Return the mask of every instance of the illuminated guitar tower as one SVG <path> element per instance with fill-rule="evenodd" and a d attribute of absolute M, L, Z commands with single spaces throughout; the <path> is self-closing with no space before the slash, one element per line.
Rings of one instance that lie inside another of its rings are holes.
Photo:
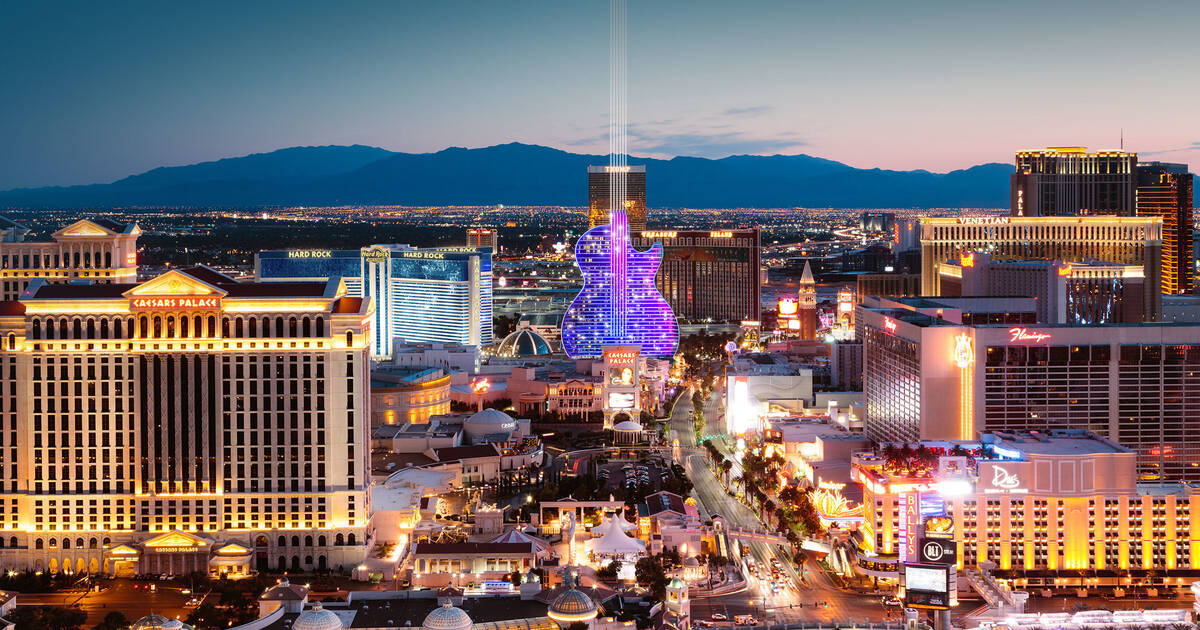
<path fill-rule="evenodd" d="M 610 223 L 590 228 L 576 243 L 576 262 L 584 279 L 583 287 L 566 311 L 562 324 L 562 341 L 565 352 L 573 358 L 600 358 L 610 346 L 636 346 L 643 356 L 673 357 L 678 344 L 678 326 L 672 310 L 655 285 L 655 277 L 663 255 L 662 244 L 654 243 L 647 251 L 637 251 L 631 244 L 629 218 L 626 211 L 627 178 L 631 169 L 626 163 L 627 151 L 624 92 L 625 79 L 624 30 L 625 7 L 622 0 L 613 0 L 611 7 L 612 38 L 610 148 L 610 164 L 606 169 L 610 184 Z"/>

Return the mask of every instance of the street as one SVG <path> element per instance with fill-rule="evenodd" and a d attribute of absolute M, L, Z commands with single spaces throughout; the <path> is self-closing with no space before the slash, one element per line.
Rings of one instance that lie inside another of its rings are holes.
<path fill-rule="evenodd" d="M 744 543 L 757 564 L 769 574 L 772 558 L 778 559 L 781 565 L 782 583 L 778 593 L 773 593 L 769 581 L 747 576 L 747 590 L 732 594 L 705 597 L 703 591 L 692 596 L 693 616 L 697 619 L 708 619 L 714 613 L 726 614 L 731 621 L 734 615 L 751 614 L 764 623 L 785 623 L 803 621 L 861 620 L 884 621 L 889 611 L 876 597 L 843 592 L 835 587 L 814 560 L 805 566 L 806 586 L 800 579 L 787 547 L 760 542 Z M 729 527 L 752 529 L 765 527 L 756 514 L 742 503 L 727 494 L 708 466 L 708 454 L 696 444 L 695 433 L 688 413 L 693 407 L 690 395 L 685 393 L 675 406 L 670 421 L 674 435 L 679 441 L 678 459 L 683 463 L 703 507 L 709 516 L 721 515 Z M 708 423 L 715 423 L 720 414 L 718 394 L 714 393 L 705 404 L 704 413 Z M 819 602 L 825 603 L 820 608 L 814 605 Z"/>
<path fill-rule="evenodd" d="M 89 615 L 85 627 L 90 627 L 98 623 L 111 611 L 119 611 L 132 621 L 154 612 L 170 619 L 177 618 L 183 619 L 192 611 L 184 606 L 190 597 L 181 593 L 178 587 L 155 582 L 136 582 L 124 579 L 102 581 L 105 588 L 99 592 L 70 591 L 47 593 L 22 593 L 18 599 L 18 606 L 34 605 L 59 606 L 77 605 Z M 154 591 L 147 589 L 153 583 L 156 587 Z"/>

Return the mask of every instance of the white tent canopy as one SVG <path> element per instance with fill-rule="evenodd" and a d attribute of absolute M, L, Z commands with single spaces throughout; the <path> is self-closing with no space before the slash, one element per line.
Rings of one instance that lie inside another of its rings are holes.
<path fill-rule="evenodd" d="M 645 543 L 639 540 L 630 537 L 625 534 L 617 523 L 613 522 L 600 537 L 592 539 L 588 543 L 593 554 L 599 556 L 621 556 L 642 555 L 646 553 Z"/>

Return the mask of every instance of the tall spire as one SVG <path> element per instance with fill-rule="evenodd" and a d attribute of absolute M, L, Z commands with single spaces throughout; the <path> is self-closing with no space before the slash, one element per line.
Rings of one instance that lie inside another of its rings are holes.
<path fill-rule="evenodd" d="M 802 275 L 800 282 L 802 284 L 815 285 L 815 280 L 811 268 L 810 262 L 806 260 Z"/>

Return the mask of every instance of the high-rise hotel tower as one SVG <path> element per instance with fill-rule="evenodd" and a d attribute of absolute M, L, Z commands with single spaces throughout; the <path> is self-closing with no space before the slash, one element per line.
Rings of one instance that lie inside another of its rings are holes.
<path fill-rule="evenodd" d="M 646 229 L 647 221 L 646 192 L 646 169 L 644 165 L 624 167 L 604 166 L 588 166 L 588 174 L 589 228 L 609 223 L 612 181 L 618 174 L 614 169 L 625 169 L 625 187 L 624 200 L 631 235 Z"/>
<path fill-rule="evenodd" d="M 35 279 L 16 301 L 0 302 L 0 367 L 4 376 L 0 407 L 0 567 L 115 574 L 203 572 L 236 576 L 267 568 L 302 570 L 349 566 L 362 560 L 367 511 L 368 457 L 370 300 L 348 296 L 343 282 L 241 283 L 203 266 L 164 274 L 143 283 L 54 285 Z"/>

